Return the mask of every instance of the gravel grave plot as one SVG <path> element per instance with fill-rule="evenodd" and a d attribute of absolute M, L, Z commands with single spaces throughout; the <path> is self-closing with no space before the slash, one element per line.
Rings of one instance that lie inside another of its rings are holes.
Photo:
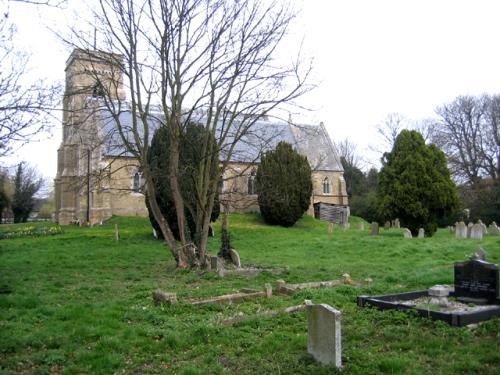
<path fill-rule="evenodd" d="M 430 303 L 432 297 L 425 296 L 412 300 L 405 300 L 395 301 L 395 303 L 412 307 L 416 307 L 422 309 L 426 309 L 434 311 L 445 312 L 469 312 L 485 310 L 491 309 L 495 309 L 499 307 L 498 305 L 480 305 L 468 304 L 457 301 L 456 299 L 452 297 L 448 298 L 449 306 L 445 307 Z"/>

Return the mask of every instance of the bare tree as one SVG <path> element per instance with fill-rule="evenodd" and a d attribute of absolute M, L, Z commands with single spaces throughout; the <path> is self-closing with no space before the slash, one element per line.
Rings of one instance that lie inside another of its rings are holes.
<path fill-rule="evenodd" d="M 437 108 L 436 112 L 440 117 L 436 127 L 436 132 L 433 137 L 434 142 L 442 148 L 448 156 L 448 160 L 452 173 L 459 181 L 475 184 L 484 176 L 490 176 L 495 181 L 498 177 L 498 164 L 500 155 L 498 123 L 499 119 L 499 104 L 500 100 L 498 96 L 491 97 L 486 94 L 480 97 L 459 96 L 452 102 Z"/>
<path fill-rule="evenodd" d="M 30 82 L 27 69 L 29 54 L 17 49 L 14 40 L 16 29 L 15 25 L 11 23 L 8 17 L 8 13 L 4 13 L 0 21 L 0 64 L 2 68 L 0 75 L 0 157 L 10 153 L 15 142 L 27 143 L 34 136 L 47 128 L 52 122 L 51 112 L 55 107 L 59 99 L 59 87 L 55 85 L 50 85 L 43 81 Z"/>
<path fill-rule="evenodd" d="M 351 141 L 347 138 L 346 138 L 337 143 L 337 146 L 340 156 L 344 159 L 345 163 L 352 167 L 357 167 L 355 168 L 361 169 L 363 165 L 362 159 L 358 152 L 356 144 Z"/>
<path fill-rule="evenodd" d="M 112 59 L 113 66 L 124 76 L 123 89 L 131 103 L 125 110 L 131 113 L 132 125 L 127 128 L 119 116 L 125 109 L 123 104 L 114 100 L 116 91 L 122 89 L 120 82 L 101 81 L 103 104 L 113 114 L 114 124 L 123 145 L 138 161 L 145 177 L 147 194 L 152 212 L 179 267 L 203 266 L 207 263 L 206 252 L 210 218 L 221 175 L 229 164 L 237 143 L 252 134 L 255 123 L 263 116 L 300 96 L 311 87 L 305 84 L 310 67 L 302 69 L 298 58 L 283 68 L 283 62 L 277 62 L 275 56 L 294 15 L 287 5 L 277 1 L 181 0 L 100 0 L 100 10 L 95 12 L 100 48 L 117 54 L 99 54 L 100 59 Z M 195 238 L 187 238 L 185 228 L 184 207 L 189 204 L 182 196 L 179 185 L 179 145 L 185 126 L 190 122 L 201 123 L 217 141 L 215 150 L 208 138 L 199 152 L 203 155 L 195 185 L 197 210 Z M 181 238 L 177 243 L 156 202 L 156 193 L 148 160 L 149 140 L 156 126 L 165 126 L 169 128 L 170 141 L 168 174 Z M 95 57 L 93 41 L 77 38 L 83 34 L 75 30 L 74 39 L 82 50 Z M 100 77 L 97 73 L 95 78 L 99 84 Z"/>
<path fill-rule="evenodd" d="M 407 128 L 408 126 L 407 122 L 403 115 L 396 113 L 391 113 L 386 116 L 383 124 L 376 125 L 377 133 L 382 142 L 382 146 L 383 152 L 390 151 L 398 135 L 402 130 Z"/>

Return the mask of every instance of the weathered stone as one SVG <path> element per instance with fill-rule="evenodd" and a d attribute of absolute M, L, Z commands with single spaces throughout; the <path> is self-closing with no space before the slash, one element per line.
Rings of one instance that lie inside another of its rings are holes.
<path fill-rule="evenodd" d="M 240 257 L 237 251 L 233 249 L 230 249 L 229 252 L 231 259 L 232 263 L 237 267 L 241 267 L 241 264 Z"/>
<path fill-rule="evenodd" d="M 484 235 L 488 234 L 488 230 L 486 225 L 484 223 L 480 223 L 481 226 L 483 231 L 483 235 Z"/>
<path fill-rule="evenodd" d="M 330 222 L 328 224 L 328 233 L 330 236 L 333 232 L 334 227 L 334 223 Z"/>
<path fill-rule="evenodd" d="M 155 305 L 168 304 L 174 304 L 178 303 L 176 293 L 169 293 L 165 292 L 160 289 L 156 289 L 152 294 L 153 300 Z"/>
<path fill-rule="evenodd" d="M 467 228 L 464 222 L 462 221 L 458 223 L 457 223 L 455 227 L 455 237 L 459 239 L 463 239 L 467 238 Z"/>
<path fill-rule="evenodd" d="M 312 355 L 317 361 L 324 365 L 334 365 L 338 368 L 342 367 L 341 358 L 341 312 L 326 304 L 320 304 L 307 306 L 308 326 L 308 353 Z"/>
<path fill-rule="evenodd" d="M 396 229 L 400 229 L 400 221 L 397 217 L 394 221 L 395 223 L 394 222 L 394 226 Z"/>
<path fill-rule="evenodd" d="M 420 228 L 418 232 L 418 238 L 424 238 L 425 236 L 425 232 L 424 228 Z"/>
<path fill-rule="evenodd" d="M 486 261 L 486 257 L 487 255 L 484 249 L 482 248 L 478 248 L 474 253 L 471 258 L 471 259 L 482 260 L 482 261 Z"/>
<path fill-rule="evenodd" d="M 271 298 L 272 296 L 272 288 L 271 284 L 267 283 L 266 283 L 264 287 L 266 298 Z"/>
<path fill-rule="evenodd" d="M 365 230 L 365 226 L 363 222 L 362 222 L 358 224 L 358 229 L 359 231 L 363 231 Z"/>
<path fill-rule="evenodd" d="M 489 235 L 498 236 L 500 235 L 500 230 L 496 224 L 495 222 L 492 222 L 489 227 L 488 229 L 488 233 Z"/>
<path fill-rule="evenodd" d="M 387 230 L 391 228 L 391 223 L 390 221 L 386 221 L 384 225 L 384 229 Z"/>
<path fill-rule="evenodd" d="M 404 228 L 403 231 L 404 238 L 409 239 L 413 238 L 412 237 L 412 234 L 410 230 L 408 228 Z"/>
<path fill-rule="evenodd" d="M 374 235 L 378 235 L 379 233 L 379 224 L 376 222 L 372 222 L 371 227 L 371 233 L 369 234 Z"/>
<path fill-rule="evenodd" d="M 217 256 L 210 256 L 210 261 L 211 269 L 215 271 L 219 270 L 219 267 L 220 269 L 222 263 L 222 259 Z"/>
<path fill-rule="evenodd" d="M 470 234 L 470 238 L 472 239 L 476 239 L 481 240 L 483 237 L 483 229 L 481 225 L 482 224 L 474 224 L 471 228 Z"/>
<path fill-rule="evenodd" d="M 350 228 L 350 223 L 345 223 L 341 225 L 343 226 L 342 227 L 344 231 L 349 230 Z"/>

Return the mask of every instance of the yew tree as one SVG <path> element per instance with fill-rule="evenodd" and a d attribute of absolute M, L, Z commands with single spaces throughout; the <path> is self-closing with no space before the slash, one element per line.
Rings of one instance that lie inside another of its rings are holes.
<path fill-rule="evenodd" d="M 275 149 L 267 152 L 262 156 L 260 164 L 257 171 L 256 180 L 259 207 L 262 216 L 267 223 L 281 225 L 287 227 L 294 225 L 296 221 L 300 218 L 309 207 L 312 190 L 311 169 L 307 157 L 301 155 L 293 148 L 291 144 L 284 142 L 280 142 Z"/>
<path fill-rule="evenodd" d="M 380 212 L 386 219 L 399 218 L 403 226 L 407 227 L 415 236 L 420 228 L 424 228 L 426 234 L 431 236 L 436 231 L 438 218 L 451 213 L 458 206 L 458 199 L 455 185 L 451 179 L 444 153 L 434 145 L 426 145 L 422 136 L 418 131 L 403 130 L 397 137 L 391 152 L 384 154 L 383 165 L 379 175 L 378 197 Z"/>

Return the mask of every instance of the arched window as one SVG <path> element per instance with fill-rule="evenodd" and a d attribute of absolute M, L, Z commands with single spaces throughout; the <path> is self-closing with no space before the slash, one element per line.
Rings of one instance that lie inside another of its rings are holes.
<path fill-rule="evenodd" d="M 138 171 L 138 172 L 135 173 L 133 179 L 133 191 L 139 193 L 141 193 L 143 189 L 144 182 L 142 177 L 142 173 Z"/>
<path fill-rule="evenodd" d="M 254 169 L 252 169 L 251 173 L 248 179 L 248 193 L 249 195 L 253 195 L 257 194 L 255 183 L 256 174 L 256 170 Z"/>
<path fill-rule="evenodd" d="M 326 194 L 330 194 L 330 183 L 328 177 L 324 177 L 326 178 L 323 181 L 323 193 Z"/>

